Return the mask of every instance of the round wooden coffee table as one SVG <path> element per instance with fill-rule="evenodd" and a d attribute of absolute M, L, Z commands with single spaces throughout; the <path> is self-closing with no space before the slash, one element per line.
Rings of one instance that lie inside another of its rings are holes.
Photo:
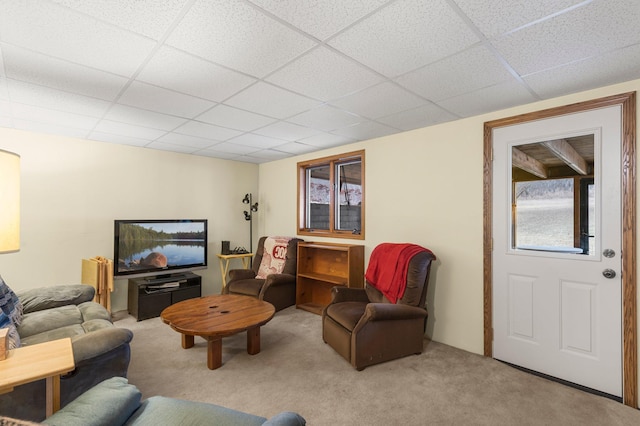
<path fill-rule="evenodd" d="M 228 336 L 247 331 L 247 352 L 252 355 L 260 353 L 260 327 L 269 321 L 275 315 L 275 308 L 271 304 L 249 296 L 233 295 L 213 295 L 181 301 L 164 309 L 161 314 L 161 319 L 173 329 L 182 334 L 182 347 L 186 349 L 194 346 L 194 336 L 201 336 L 208 341 L 207 365 L 209 369 L 218 369 L 222 364 L 222 338 Z"/>

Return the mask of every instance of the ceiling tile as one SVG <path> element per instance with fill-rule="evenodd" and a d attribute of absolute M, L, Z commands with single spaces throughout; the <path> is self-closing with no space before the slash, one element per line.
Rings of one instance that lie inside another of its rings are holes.
<path fill-rule="evenodd" d="M 98 19 L 149 37 L 158 40 L 162 37 L 177 17 L 188 0 L 137 0 L 133 1 L 127 0 L 108 1 L 100 0 L 50 0 L 55 3 L 94 17 Z"/>
<path fill-rule="evenodd" d="M 306 138 L 299 140 L 299 142 L 309 145 L 315 146 L 321 148 L 326 148 L 351 143 L 356 141 L 352 138 L 348 137 L 334 134 L 326 133 L 322 133 Z"/>
<path fill-rule="evenodd" d="M 458 96 L 438 102 L 440 106 L 462 117 L 468 117 L 533 102 L 537 100 L 521 85 L 514 81 L 484 88 L 477 91 Z"/>
<path fill-rule="evenodd" d="M 483 45 L 479 45 L 404 75 L 396 79 L 399 84 L 431 100 L 436 101 L 448 98 L 513 79 L 511 74 L 493 53 Z"/>
<path fill-rule="evenodd" d="M 163 88 L 136 81 L 127 88 L 118 101 L 123 104 L 180 117 L 192 118 L 200 114 L 215 105 L 214 102 L 168 90 Z"/>
<path fill-rule="evenodd" d="M 397 133 L 399 130 L 382 124 L 371 121 L 366 121 L 344 128 L 332 132 L 337 134 L 359 140 L 365 140 Z"/>
<path fill-rule="evenodd" d="M 496 7 L 496 0 L 456 0 L 456 4 L 471 20 L 488 39 L 530 23 L 560 12 L 565 9 L 586 2 L 582 0 L 513 0 L 502 2 Z"/>
<path fill-rule="evenodd" d="M 50 57 L 7 45 L 3 45 L 2 50 L 7 78 L 18 80 L 56 89 L 112 101 L 127 83 L 127 79 L 115 75 Z"/>
<path fill-rule="evenodd" d="M 142 147 L 150 143 L 150 140 L 146 139 L 137 138 L 128 136 L 118 135 L 110 133 L 106 133 L 98 131 L 94 131 L 89 134 L 88 139 L 104 142 L 119 144 Z"/>
<path fill-rule="evenodd" d="M 560 67 L 525 76 L 524 81 L 538 94 L 544 98 L 550 98 L 564 94 L 573 93 L 596 87 L 602 87 L 622 81 L 628 81 L 637 78 L 637 72 L 640 68 L 640 43 L 611 53 L 576 62 Z M 576 78 L 579 74 L 580 78 Z"/>
<path fill-rule="evenodd" d="M 239 144 L 258 148 L 263 149 L 271 148 L 288 143 L 280 139 L 277 139 L 255 134 L 250 133 L 246 133 L 227 141 L 234 144 Z"/>
<path fill-rule="evenodd" d="M 153 140 L 165 134 L 166 131 L 129 124 L 108 120 L 101 120 L 95 128 L 94 130 L 98 132 L 109 133 L 123 136 L 127 136 L 135 138 Z"/>
<path fill-rule="evenodd" d="M 330 103 L 342 109 L 373 119 L 420 106 L 425 104 L 426 101 L 411 93 L 391 82 L 385 82 Z M 385 102 L 380 102 L 380 99 L 385 99 Z"/>
<path fill-rule="evenodd" d="M 175 129 L 174 132 L 181 134 L 189 135 L 219 141 L 224 141 L 243 133 L 240 131 L 209 124 L 196 121 L 190 121 L 185 124 Z"/>
<path fill-rule="evenodd" d="M 246 155 L 248 156 L 243 156 L 243 158 L 247 158 L 247 157 L 256 159 L 259 162 L 279 160 L 285 158 L 292 157 L 293 155 L 288 153 L 272 150 L 262 150 L 257 152 Z"/>
<path fill-rule="evenodd" d="M 458 117 L 433 104 L 428 104 L 423 106 L 377 119 L 380 122 L 405 131 L 428 126 L 457 119 Z"/>
<path fill-rule="evenodd" d="M 146 127 L 170 131 L 186 122 L 186 118 L 177 117 L 141 109 L 119 104 L 115 104 L 109 111 L 104 118 L 114 121 L 140 125 Z"/>
<path fill-rule="evenodd" d="M 259 82 L 253 85 L 227 100 L 225 104 L 242 109 L 277 118 L 286 118 L 320 105 L 320 102 L 280 88 L 264 82 Z"/>
<path fill-rule="evenodd" d="M 13 103 L 12 110 L 12 114 L 14 118 L 36 122 L 63 126 L 73 128 L 81 129 L 85 131 L 92 129 L 98 121 L 98 118 L 84 115 L 55 110 L 17 103 Z"/>
<path fill-rule="evenodd" d="M 2 41 L 31 50 L 80 64 L 125 76 L 131 76 L 154 47 L 155 42 L 147 38 L 102 22 L 80 13 L 69 13 L 68 9 L 49 2 L 37 1 L 9 1 L 3 0 L 0 4 L 0 28 L 2 28 Z"/>
<path fill-rule="evenodd" d="M 224 142 L 214 146 L 212 149 L 215 149 L 216 151 L 235 154 L 242 155 L 258 151 L 260 148 L 244 145 L 236 144 L 228 142 Z"/>
<path fill-rule="evenodd" d="M 290 142 L 279 146 L 275 148 L 277 151 L 281 151 L 286 153 L 295 154 L 297 155 L 312 152 L 318 149 L 316 146 L 309 145 L 297 142 Z"/>
<path fill-rule="evenodd" d="M 249 0 L 322 41 L 378 8 L 390 0 L 325 0 L 321 2 L 314 0 L 287 0 L 283 1 L 273 0 Z"/>
<path fill-rule="evenodd" d="M 220 151 L 216 151 L 215 149 L 204 149 L 196 152 L 197 155 L 208 157 L 231 160 L 239 156 L 237 154 L 224 152 Z"/>
<path fill-rule="evenodd" d="M 220 102 L 256 81 L 256 79 L 220 66 L 173 48 L 164 46 L 160 49 L 146 65 L 137 77 L 138 80 L 187 94 Z"/>
<path fill-rule="evenodd" d="M 296 141 L 296 140 L 312 136 L 321 132 L 318 130 L 282 121 L 281 121 L 256 130 L 255 129 L 254 133 L 275 138 L 291 141 Z"/>
<path fill-rule="evenodd" d="M 102 117 L 109 108 L 110 103 L 102 100 L 55 89 L 45 87 L 15 80 L 7 80 L 7 90 L 11 100 L 15 102 L 84 115 L 96 117 Z"/>
<path fill-rule="evenodd" d="M 291 118 L 287 121 L 304 126 L 326 131 L 331 131 L 357 123 L 365 120 L 363 118 L 327 105 L 322 106 L 314 109 Z"/>
<path fill-rule="evenodd" d="M 240 0 L 198 0 L 191 8 L 167 40 L 167 44 L 181 49 L 225 66 L 256 76 L 261 77 L 285 64 L 313 46 L 312 41 L 284 25 L 262 14 L 255 8 Z"/>
<path fill-rule="evenodd" d="M 357 63 L 325 47 L 319 47 L 290 63 L 267 78 L 270 82 L 313 98 L 328 101 L 382 82 L 385 79 Z"/>
<path fill-rule="evenodd" d="M 49 122 L 47 123 L 15 118 L 12 121 L 14 128 L 38 133 L 57 135 L 75 138 L 85 138 L 87 133 L 86 130 L 75 127 L 66 126 L 56 123 Z"/>
<path fill-rule="evenodd" d="M 197 149 L 202 149 L 210 147 L 220 143 L 220 141 L 175 133 L 168 133 L 154 141 L 159 142 L 175 145 L 180 145 Z"/>
<path fill-rule="evenodd" d="M 220 104 L 198 117 L 198 120 L 204 121 L 208 123 L 245 131 L 250 131 L 270 124 L 276 121 L 275 119 L 224 105 Z"/>
<path fill-rule="evenodd" d="M 434 0 L 426 2 L 422 0 L 399 0 L 386 7 L 342 33 L 328 43 L 332 46 L 389 77 L 394 77 L 443 58 L 468 47 L 480 40 L 448 4 L 445 0 Z"/>
<path fill-rule="evenodd" d="M 189 154 L 197 150 L 195 148 L 183 145 L 178 145 L 167 143 L 154 141 L 147 145 L 146 144 L 146 148 L 156 149 L 158 150 L 176 152 L 182 153 Z"/>
<path fill-rule="evenodd" d="M 615 8 L 611 8 L 611 2 L 602 1 L 589 3 L 584 6 L 494 40 L 492 44 L 498 49 L 513 68 L 522 76 L 600 54 L 608 50 L 626 47 L 640 42 L 640 32 L 637 27 L 640 20 L 640 3 L 636 0 L 615 0 Z"/>

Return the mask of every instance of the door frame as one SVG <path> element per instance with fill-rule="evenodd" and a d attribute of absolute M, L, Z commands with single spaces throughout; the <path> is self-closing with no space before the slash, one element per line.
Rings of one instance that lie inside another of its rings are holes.
<path fill-rule="evenodd" d="M 637 384 L 638 380 L 637 328 L 636 234 L 636 92 L 629 92 L 620 94 L 519 115 L 490 121 L 484 123 L 484 154 L 483 161 L 484 183 L 483 218 L 484 234 L 483 238 L 484 282 L 484 356 L 493 357 L 492 288 L 492 241 L 493 237 L 492 220 L 493 180 L 492 164 L 493 160 L 493 129 L 496 128 L 617 105 L 621 105 L 622 125 L 622 145 L 621 149 L 622 177 L 621 187 L 622 205 L 622 251 L 621 255 L 622 269 L 622 331 L 623 403 L 634 408 L 638 408 Z"/>

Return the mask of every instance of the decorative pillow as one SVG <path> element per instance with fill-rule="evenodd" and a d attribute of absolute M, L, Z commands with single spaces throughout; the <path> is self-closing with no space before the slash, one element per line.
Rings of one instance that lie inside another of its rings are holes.
<path fill-rule="evenodd" d="M 0 275 L 0 308 L 4 313 L 16 326 L 20 324 L 23 314 L 23 307 L 18 297 L 8 286 Z"/>
<path fill-rule="evenodd" d="M 0 309 L 0 329 L 8 328 L 7 336 L 8 342 L 8 349 L 14 349 L 21 346 L 20 337 L 15 326 L 8 316 Z M 4 350 L 4 348 L 0 348 L 0 350 Z"/>
<path fill-rule="evenodd" d="M 285 264 L 288 244 L 292 237 L 266 237 L 264 244 L 264 248 L 263 255 L 256 278 L 261 279 L 266 279 L 267 275 L 282 273 Z"/>

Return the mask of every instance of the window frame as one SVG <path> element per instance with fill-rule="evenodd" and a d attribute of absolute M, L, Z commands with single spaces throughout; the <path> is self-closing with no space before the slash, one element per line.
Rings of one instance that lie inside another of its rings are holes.
<path fill-rule="evenodd" d="M 297 183 L 298 194 L 297 201 L 297 213 L 298 218 L 297 229 L 297 235 L 356 239 L 359 240 L 365 240 L 365 150 L 360 150 L 351 152 L 304 161 L 297 163 L 298 172 Z M 336 188 L 338 180 L 338 176 L 336 176 L 336 166 L 342 163 L 352 162 L 359 159 L 361 166 L 361 191 L 362 197 L 360 215 L 360 220 L 361 228 L 359 233 L 355 234 L 350 230 L 340 230 L 336 229 L 336 202 L 339 202 L 336 196 Z M 308 186 L 307 177 L 307 170 L 312 168 L 329 165 L 329 184 L 331 188 L 329 206 L 329 229 L 311 229 L 306 227 L 306 221 L 307 213 L 306 209 L 307 203 L 307 190 Z"/>

